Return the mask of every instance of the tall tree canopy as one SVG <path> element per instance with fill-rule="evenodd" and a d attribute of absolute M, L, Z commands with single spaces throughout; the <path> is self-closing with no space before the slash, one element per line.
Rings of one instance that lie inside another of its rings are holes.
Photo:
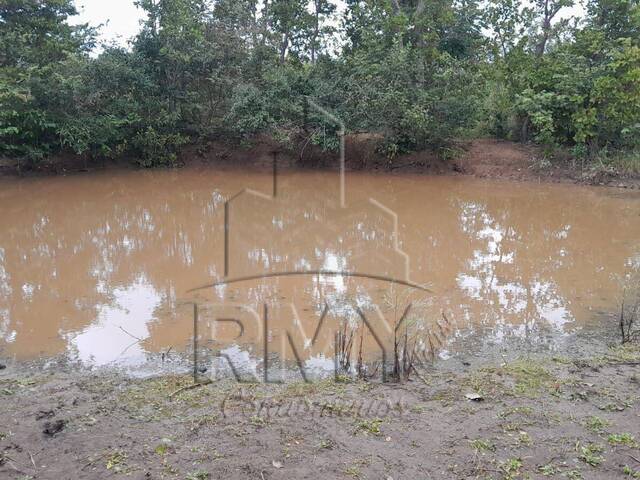
<path fill-rule="evenodd" d="M 583 19 L 566 17 L 573 0 L 347 0 L 339 4 L 334 0 L 136 0 L 147 16 L 140 32 L 127 48 L 103 46 L 99 55 L 89 55 L 95 45 L 95 32 L 86 25 L 72 26 L 68 19 L 76 14 L 72 0 L 6 0 L 0 3 L 0 154 L 36 161 L 66 150 L 92 158 L 130 156 L 143 165 L 175 163 L 183 144 L 203 144 L 210 140 L 249 141 L 256 135 L 269 135 L 285 143 L 305 135 L 308 141 L 320 142 L 318 121 L 305 110 L 305 99 L 314 98 L 343 119 L 349 131 L 364 131 L 380 135 L 380 150 L 392 159 L 397 153 L 426 148 L 443 149 L 458 138 L 487 134 L 523 141 L 535 141 L 550 148 L 565 147 L 586 158 L 607 150 L 633 151 L 640 148 L 640 12 L 639 0 L 590 0 Z M 330 147 L 326 140 L 324 124 L 321 145 Z"/>

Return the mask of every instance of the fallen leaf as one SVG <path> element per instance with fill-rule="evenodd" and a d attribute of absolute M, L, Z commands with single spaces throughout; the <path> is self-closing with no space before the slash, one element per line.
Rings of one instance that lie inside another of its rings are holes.
<path fill-rule="evenodd" d="M 478 402 L 485 400 L 483 396 L 476 393 L 467 393 L 465 396 L 468 400 Z"/>

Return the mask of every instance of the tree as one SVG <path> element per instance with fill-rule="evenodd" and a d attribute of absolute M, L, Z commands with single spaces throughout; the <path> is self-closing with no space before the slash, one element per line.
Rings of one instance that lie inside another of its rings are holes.
<path fill-rule="evenodd" d="M 555 31 L 563 31 L 565 26 L 562 21 L 555 29 L 552 22 L 563 8 L 573 6 L 573 0 L 536 0 L 534 4 L 534 9 L 535 15 L 539 18 L 540 26 L 540 31 L 537 35 L 538 39 L 535 45 L 535 53 L 537 57 L 541 57 L 545 52 L 549 41 Z"/>
<path fill-rule="evenodd" d="M 4 0 L 0 4 L 0 67 L 11 67 L 44 66 L 64 60 L 69 56 L 88 51 L 94 46 L 94 31 L 85 25 L 72 26 L 67 23 L 68 18 L 77 14 L 72 0 Z"/>
<path fill-rule="evenodd" d="M 483 21 L 484 27 L 488 30 L 493 48 L 493 54 L 496 59 L 500 56 L 504 59 L 516 48 L 526 31 L 526 26 L 529 22 L 531 11 L 524 8 L 520 0 L 493 0 L 486 5 Z"/>
<path fill-rule="evenodd" d="M 325 25 L 326 19 L 332 15 L 336 9 L 336 5 L 332 2 L 328 0 L 313 0 L 313 28 L 310 40 L 310 55 L 312 64 L 316 64 L 317 55 L 325 44 L 327 38 L 331 36 L 334 31 L 333 27 Z"/>
<path fill-rule="evenodd" d="M 277 39 L 280 63 L 284 64 L 287 54 L 291 51 L 299 55 L 303 54 L 306 38 L 315 21 L 307 9 L 307 0 L 272 0 L 266 6 L 266 14 L 269 20 L 269 24 Z"/>
<path fill-rule="evenodd" d="M 590 0 L 587 4 L 588 20 L 591 28 L 602 32 L 606 39 L 610 40 L 622 38 L 640 38 L 640 2 L 637 0 Z"/>
<path fill-rule="evenodd" d="M 66 20 L 77 13 L 71 0 L 6 0 L 0 4 L 0 154 L 22 157 L 34 161 L 42 159 L 61 148 L 59 130 L 67 114 L 67 108 L 72 104 L 67 97 L 74 81 L 72 74 L 75 60 L 82 57 L 94 44 L 94 31 L 85 25 L 71 27 Z"/>
<path fill-rule="evenodd" d="M 134 38 L 129 49 L 107 47 L 97 56 L 86 55 L 94 43 L 94 31 L 86 26 L 71 26 L 68 21 L 75 12 L 72 0 L 4 0 L 0 5 L 0 154 L 38 160 L 66 150 L 89 159 L 127 156 L 146 166 L 177 163 L 184 144 L 206 145 L 210 140 L 247 141 L 265 134 L 289 146 L 303 135 L 305 141 L 318 142 L 321 120 L 303 109 L 307 97 L 312 97 L 344 119 L 348 130 L 372 132 L 381 138 L 380 149 L 391 159 L 399 153 L 428 148 L 443 151 L 458 138 L 480 133 L 543 144 L 550 149 L 567 146 L 577 153 L 596 155 L 603 149 L 638 150 L 640 107 L 640 8 L 637 0 L 590 0 L 584 20 L 562 19 L 562 10 L 574 0 L 431 0 L 345 0 L 345 11 L 338 26 L 337 0 L 137 0 L 148 16 L 139 35 Z"/>

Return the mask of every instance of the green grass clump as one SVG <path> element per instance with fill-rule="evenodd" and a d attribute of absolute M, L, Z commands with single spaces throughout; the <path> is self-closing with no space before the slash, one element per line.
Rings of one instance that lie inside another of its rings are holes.
<path fill-rule="evenodd" d="M 356 432 L 354 433 L 362 432 L 375 435 L 381 435 L 381 426 L 384 421 L 378 418 L 374 419 L 366 420 L 362 420 L 356 423 Z"/>
<path fill-rule="evenodd" d="M 504 369 L 507 374 L 512 377 L 515 382 L 514 392 L 522 395 L 531 396 L 536 396 L 543 389 L 547 387 L 554 379 L 550 372 L 543 366 L 533 361 L 520 361 L 505 366 Z"/>
<path fill-rule="evenodd" d="M 622 445 L 634 448 L 638 447 L 638 443 L 635 441 L 635 437 L 628 433 L 624 433 L 620 434 L 612 434 L 607 437 L 608 442 L 613 445 Z"/>
<path fill-rule="evenodd" d="M 520 471 L 523 465 L 522 459 L 518 458 L 512 458 L 500 463 L 499 468 L 504 475 L 504 480 L 511 480 L 516 478 L 520 475 Z"/>
<path fill-rule="evenodd" d="M 579 457 L 582 461 L 593 467 L 596 467 L 602 463 L 605 459 L 600 454 L 603 450 L 602 446 L 595 444 L 588 444 L 588 445 L 581 447 L 581 453 Z"/>
<path fill-rule="evenodd" d="M 496 452 L 496 447 L 493 443 L 488 440 L 480 439 L 470 440 L 471 447 L 477 452 Z"/>
<path fill-rule="evenodd" d="M 587 428 L 592 431 L 597 433 L 601 433 L 603 431 L 609 426 L 609 422 L 597 416 L 588 417 L 584 423 Z"/>

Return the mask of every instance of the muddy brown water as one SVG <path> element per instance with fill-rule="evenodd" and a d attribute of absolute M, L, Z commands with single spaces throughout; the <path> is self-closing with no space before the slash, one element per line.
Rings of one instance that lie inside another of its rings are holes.
<path fill-rule="evenodd" d="M 615 189 L 480 180 L 462 177 L 435 177 L 348 173 L 342 205 L 339 176 L 332 172 L 287 171 L 278 173 L 275 199 L 272 173 L 193 168 L 176 171 L 128 171 L 46 178 L 0 179 L 0 357 L 23 360 L 62 354 L 90 365 L 142 365 L 152 353 L 187 351 L 193 336 L 193 303 L 199 303 L 199 337 L 201 344 L 215 344 L 230 355 L 260 362 L 266 304 L 268 321 L 265 337 L 272 350 L 293 351 L 287 343 L 291 338 L 300 357 L 322 364 L 332 355 L 334 330 L 326 325 L 316 332 L 322 313 L 336 325 L 343 319 L 357 322 L 361 312 L 387 336 L 410 302 L 413 321 L 426 321 L 428 332 L 435 332 L 439 355 L 446 355 L 452 345 L 485 338 L 498 343 L 508 337 L 535 339 L 571 335 L 593 323 L 612 321 L 619 301 L 621 279 L 640 264 L 640 195 Z M 227 208 L 228 232 L 225 239 L 225 203 L 231 198 Z M 376 340 L 368 331 L 365 343 L 370 346 Z M 218 282 L 216 287 L 191 290 Z M 446 317 L 446 328 L 436 326 Z"/>

